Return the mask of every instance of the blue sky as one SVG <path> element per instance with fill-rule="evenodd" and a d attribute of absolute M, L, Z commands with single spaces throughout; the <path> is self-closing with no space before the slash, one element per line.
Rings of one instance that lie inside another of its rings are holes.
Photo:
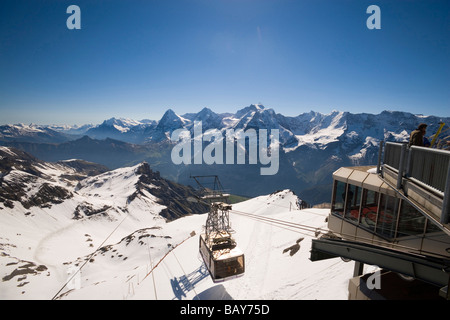
<path fill-rule="evenodd" d="M 293 116 L 312 110 L 327 113 L 333 110 L 376 113 L 387 109 L 450 117 L 450 1 L 421 0 L 376 1 L 354 0 L 116 0 L 107 1 L 56 0 L 1 0 L 0 8 L 0 123 L 76 124 L 97 123 L 111 117 L 158 120 L 169 107 L 179 114 L 199 111 L 206 106 L 217 112 L 234 112 L 253 103 L 260 103 L 282 114 Z M 381 30 L 370 30 L 366 27 L 367 7 L 373 3 L 381 8 Z M 69 30 L 66 26 L 67 6 L 77 4 L 81 10 L 81 30 Z"/>

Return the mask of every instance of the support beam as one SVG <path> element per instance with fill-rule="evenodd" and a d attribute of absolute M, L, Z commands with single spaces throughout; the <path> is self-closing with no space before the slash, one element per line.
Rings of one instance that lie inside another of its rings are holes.
<path fill-rule="evenodd" d="M 380 174 L 381 172 L 381 160 L 383 159 L 381 159 L 383 147 L 384 146 L 384 142 L 385 141 L 381 140 L 379 146 L 378 160 L 377 165 L 377 174 Z"/>
<path fill-rule="evenodd" d="M 371 265 L 375 265 L 381 268 L 413 277 L 419 280 L 441 287 L 447 286 L 449 281 L 450 261 L 423 256 L 395 250 L 379 246 L 337 239 L 321 239 L 312 239 L 311 254 L 311 260 L 314 261 L 313 257 L 318 256 L 317 252 L 321 252 L 322 254 L 338 256 Z"/>
<path fill-rule="evenodd" d="M 365 264 L 359 261 L 355 261 L 355 263 L 353 277 L 357 277 L 362 275 L 363 273 L 364 265 Z"/>
<path fill-rule="evenodd" d="M 403 176 L 405 160 L 406 150 L 406 144 L 402 144 L 401 148 L 401 152 L 400 156 L 398 172 L 397 181 L 397 188 L 399 191 L 402 187 L 403 183 Z"/>

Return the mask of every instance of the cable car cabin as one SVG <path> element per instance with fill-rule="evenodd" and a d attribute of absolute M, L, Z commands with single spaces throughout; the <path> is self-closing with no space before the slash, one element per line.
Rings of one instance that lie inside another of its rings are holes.
<path fill-rule="evenodd" d="M 205 234 L 201 234 L 200 239 L 199 250 L 204 262 L 206 265 L 214 283 L 221 282 L 238 277 L 243 275 L 245 271 L 245 261 L 243 252 L 237 247 L 235 241 L 226 233 L 219 233 L 215 232 L 211 234 L 208 241 Z"/>

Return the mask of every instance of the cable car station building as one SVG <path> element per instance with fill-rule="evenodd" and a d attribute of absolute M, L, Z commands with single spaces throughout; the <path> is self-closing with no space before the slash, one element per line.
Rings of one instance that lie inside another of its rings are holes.
<path fill-rule="evenodd" d="M 313 241 L 311 251 L 311 261 L 340 257 L 346 261 L 353 260 L 355 264 L 353 277 L 349 282 L 349 299 L 450 299 L 448 287 L 450 275 L 450 151 L 413 146 L 409 148 L 403 143 L 381 142 L 377 167 L 342 167 L 333 173 L 332 205 L 328 219 L 329 234 Z M 373 265 L 380 267 L 379 275 L 370 274 L 362 275 L 364 264 Z M 368 279 L 372 279 L 378 275 L 378 287 L 370 286 Z"/>

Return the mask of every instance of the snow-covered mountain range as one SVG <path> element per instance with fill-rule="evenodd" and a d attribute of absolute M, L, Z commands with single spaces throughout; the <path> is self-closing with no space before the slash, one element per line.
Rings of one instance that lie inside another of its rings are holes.
<path fill-rule="evenodd" d="M 132 165 L 146 161 L 164 177 L 185 184 L 192 183 L 189 175 L 218 174 L 233 193 L 251 196 L 270 193 L 274 190 L 288 188 L 293 190 L 310 203 L 329 202 L 331 173 L 341 166 L 375 164 L 377 160 L 378 148 L 380 140 L 393 141 L 407 141 L 410 133 L 422 122 L 428 123 L 428 135 L 435 134 L 441 121 L 449 125 L 450 119 L 433 116 L 414 115 L 406 112 L 384 111 L 379 114 L 362 113 L 358 114 L 339 111 L 324 114 L 312 111 L 295 116 L 285 116 L 261 105 L 254 104 L 232 113 L 217 114 L 206 107 L 197 113 L 177 114 L 171 109 L 167 110 L 160 120 L 109 119 L 98 125 L 87 125 L 82 127 L 23 125 L 5 125 L 0 128 L 0 144 L 19 148 L 47 161 L 55 161 L 73 158 L 78 158 L 103 164 L 112 169 Z M 280 159 L 279 170 L 276 175 L 269 177 L 260 177 L 259 166 L 246 164 L 242 165 L 173 165 L 170 152 L 174 145 L 169 139 L 174 130 L 183 128 L 192 132 L 194 123 L 202 121 L 203 132 L 209 129 L 216 129 L 223 133 L 230 129 L 258 129 L 279 130 L 280 150 Z"/>
<path fill-rule="evenodd" d="M 262 105 L 253 104 L 234 113 L 226 113 L 218 114 L 207 108 L 203 108 L 200 112 L 181 115 L 176 114 L 172 109 L 168 109 L 160 120 L 139 120 L 120 118 L 111 118 L 98 125 L 89 124 L 82 126 L 21 124 L 0 126 L 0 141 L 16 141 L 59 142 L 76 138 L 80 135 L 86 135 L 92 138 L 101 139 L 110 138 L 132 143 L 140 144 L 170 139 L 170 134 L 175 130 L 181 128 L 192 130 L 195 121 L 203 122 L 203 130 L 216 129 L 223 131 L 227 129 L 280 129 L 280 142 L 285 152 L 295 151 L 298 147 L 305 145 L 315 148 L 325 148 L 327 144 L 340 140 L 348 142 L 357 140 L 363 143 L 375 140 L 393 140 L 402 141 L 408 138 L 410 132 L 416 128 L 419 123 L 424 122 L 429 125 L 429 135 L 435 133 L 441 120 L 448 123 L 449 118 L 433 116 L 414 115 L 406 112 L 384 111 L 379 114 L 362 113 L 354 114 L 348 112 L 334 111 L 329 114 L 324 114 L 312 111 L 294 117 L 281 115 L 270 108 L 266 108 Z M 60 136 L 56 133 L 65 134 Z"/>
<path fill-rule="evenodd" d="M 195 203 L 186 204 L 185 199 L 192 194 L 192 190 L 161 178 L 145 163 L 106 172 L 103 166 L 74 159 L 56 163 L 44 162 L 16 149 L 0 147 L 0 289 L 0 299 L 155 299 L 159 300 L 208 299 L 346 299 L 348 282 L 354 266 L 337 258 L 312 263 L 309 259 L 311 239 L 321 232 L 326 232 L 327 209 L 300 209 L 297 204 L 301 201 L 291 190 L 284 190 L 261 196 L 234 205 L 231 221 L 235 239 L 245 255 L 246 271 L 244 277 L 218 284 L 213 283 L 199 256 L 198 250 L 199 236 L 206 221 L 207 208 Z M 310 226 L 312 232 L 251 219 L 238 213 L 247 213 Z"/>

